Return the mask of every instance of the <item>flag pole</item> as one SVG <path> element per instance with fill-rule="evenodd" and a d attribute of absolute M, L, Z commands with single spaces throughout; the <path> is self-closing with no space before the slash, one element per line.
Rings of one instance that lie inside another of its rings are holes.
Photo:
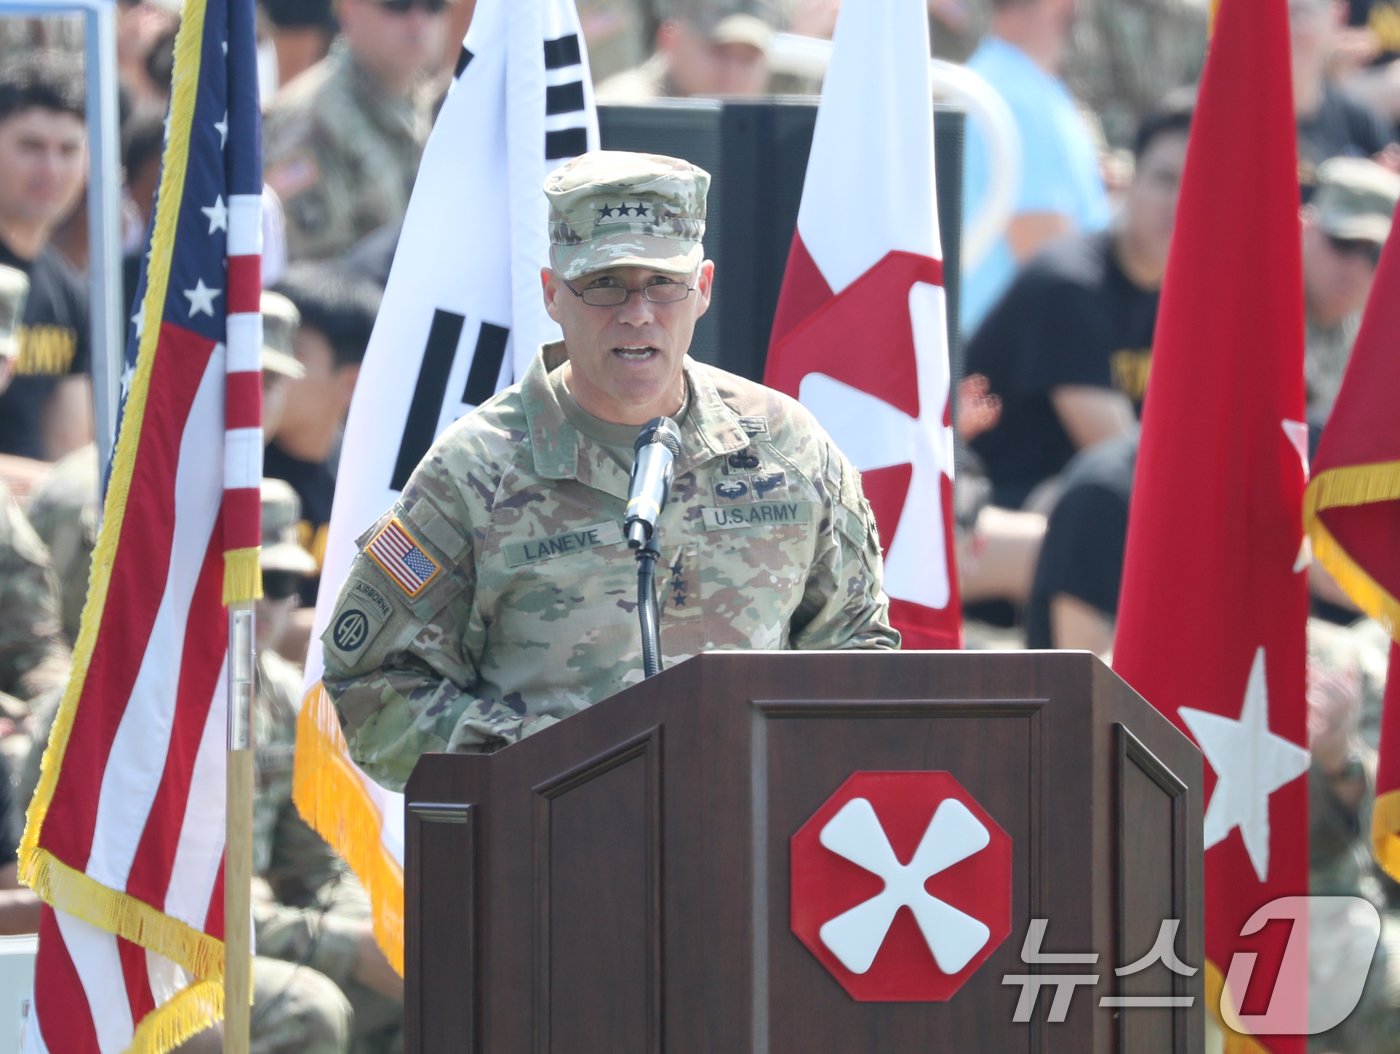
<path fill-rule="evenodd" d="M 249 1047 L 251 992 L 251 925 L 253 745 L 251 714 L 255 672 L 253 602 L 244 600 L 229 607 L 229 697 L 227 751 L 225 877 L 225 996 L 224 1051 L 228 1054 L 247 1054 Z"/>

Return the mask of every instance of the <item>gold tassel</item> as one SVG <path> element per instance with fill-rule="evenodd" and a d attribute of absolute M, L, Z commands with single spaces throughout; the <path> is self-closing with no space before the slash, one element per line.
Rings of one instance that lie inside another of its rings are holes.
<path fill-rule="evenodd" d="M 255 600 L 263 596 L 262 584 L 259 561 L 260 546 L 227 551 L 224 555 L 225 562 L 223 592 L 223 602 L 227 607 L 237 603 Z"/>
<path fill-rule="evenodd" d="M 1400 642 L 1400 600 L 1372 578 L 1337 541 L 1320 519 L 1314 519 L 1309 525 L 1309 533 L 1312 539 L 1315 557 L 1363 612 L 1376 619 L 1393 638 Z"/>
<path fill-rule="evenodd" d="M 1324 470 L 1310 480 L 1305 493 L 1305 515 L 1309 520 L 1319 512 L 1333 507 L 1369 504 L 1400 500 L 1400 461 L 1396 461 Z"/>
<path fill-rule="evenodd" d="M 349 758 L 347 746 L 332 703 L 319 682 L 305 697 L 298 721 L 294 766 L 293 800 L 304 818 L 343 857 L 361 881 L 373 905 L 373 927 L 377 939 L 391 965 L 402 976 L 404 972 L 404 887 L 402 866 L 384 847 L 381 839 L 382 819 Z"/>
<path fill-rule="evenodd" d="M 146 1016 L 135 1030 L 128 1054 L 166 1054 L 193 1036 L 224 1018 L 224 991 L 221 983 L 202 981 L 193 984 L 177 993 L 173 998 Z"/>
<path fill-rule="evenodd" d="M 1251 1036 L 1235 1031 L 1225 1023 L 1220 1008 L 1225 989 L 1224 977 L 1219 968 L 1214 962 L 1207 960 L 1205 967 L 1205 983 L 1207 1007 L 1211 1016 L 1222 1031 L 1225 1038 L 1224 1047 L 1225 1054 L 1269 1054 L 1269 1050 Z"/>
<path fill-rule="evenodd" d="M 1377 795 L 1372 806 L 1372 843 L 1376 860 L 1391 877 L 1400 880 L 1400 788 Z"/>
<path fill-rule="evenodd" d="M 128 895 L 109 888 L 82 872 L 65 865 L 41 847 L 26 860 L 25 882 L 47 903 L 92 925 L 149 949 L 171 960 L 201 979 L 222 982 L 224 967 L 223 942 Z"/>

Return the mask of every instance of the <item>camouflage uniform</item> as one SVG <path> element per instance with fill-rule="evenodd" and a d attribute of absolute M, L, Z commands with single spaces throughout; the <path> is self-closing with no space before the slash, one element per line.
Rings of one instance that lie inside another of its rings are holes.
<path fill-rule="evenodd" d="M 33 496 L 29 508 L 30 520 L 49 552 L 60 592 L 63 632 L 70 643 L 76 641 L 89 580 L 91 559 L 95 544 L 100 511 L 98 507 L 98 456 L 95 444 L 89 444 L 59 459 Z"/>
<path fill-rule="evenodd" d="M 50 564 L 48 552 L 4 484 L 0 482 L 0 695 L 6 695 L 4 713 L 13 718 L 27 717 L 30 699 L 61 686 L 66 679 L 71 656 L 61 631 L 58 590 Z"/>
<path fill-rule="evenodd" d="M 1204 60 L 1210 4 L 1202 0 L 1085 0 L 1078 4 L 1064 76 L 1073 93 L 1097 119 L 1111 147 L 1130 148 L 1141 120 L 1158 107 L 1171 90 L 1196 83 Z"/>
<path fill-rule="evenodd" d="M 403 218 L 431 123 L 436 88 L 426 83 L 406 99 L 387 95 L 342 42 L 322 61 L 285 86 L 268 112 L 265 127 L 266 181 L 280 196 L 285 211 L 288 254 L 292 260 L 334 258 L 344 253 L 362 237 L 386 224 Z"/>
<path fill-rule="evenodd" d="M 397 503 L 366 533 L 325 635 L 325 684 L 335 698 L 354 759 L 386 786 L 401 787 L 422 752 L 493 750 L 613 694 L 641 679 L 635 562 L 621 535 L 629 472 L 605 446 L 576 429 L 566 416 L 547 372 L 563 363 L 563 345 L 555 343 L 534 359 L 525 378 L 446 431 L 414 473 Z M 783 395 L 688 359 L 685 371 L 690 397 L 671 496 L 659 523 L 662 643 L 668 665 L 713 648 L 895 648 L 899 635 L 890 627 L 874 521 L 857 474 L 805 409 Z M 386 539 L 410 538 L 420 584 L 380 565 Z"/>
<path fill-rule="evenodd" d="M 564 388 L 565 344 L 555 342 L 535 356 L 524 377 L 448 429 L 420 463 L 394 506 L 365 534 L 324 636 L 325 685 L 336 702 L 353 758 L 386 787 L 401 788 L 420 755 L 429 751 L 488 752 L 556 722 L 642 679 L 635 562 L 622 534 L 635 428 L 609 424 L 589 415 Z M 896 648 L 900 639 L 889 623 L 875 522 L 857 473 L 805 409 L 785 395 L 687 358 L 675 362 L 681 445 L 668 502 L 658 518 L 661 644 L 671 665 L 707 649 Z M 635 266 L 680 276 L 695 273 L 702 263 L 709 173 L 677 158 L 596 150 L 559 167 L 546 178 L 552 270 L 563 282 L 606 269 Z"/>

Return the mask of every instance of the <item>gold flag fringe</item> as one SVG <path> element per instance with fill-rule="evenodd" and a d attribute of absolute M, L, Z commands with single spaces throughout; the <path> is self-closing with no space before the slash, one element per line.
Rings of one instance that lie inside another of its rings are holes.
<path fill-rule="evenodd" d="M 1400 880 L 1400 790 L 1393 790 L 1377 796 L 1372 807 L 1372 845 L 1376 860 L 1391 877 Z M 1400 671 L 1395 671 L 1392 676 L 1400 676 Z"/>
<path fill-rule="evenodd" d="M 365 887 L 373 906 L 373 929 L 383 952 L 400 977 L 404 974 L 404 883 L 402 866 L 381 843 L 382 818 L 351 761 L 334 707 L 319 681 L 306 695 L 299 715 L 294 764 L 293 800 L 304 818 L 346 861 Z"/>
<path fill-rule="evenodd" d="M 1220 1010 L 1221 1002 L 1225 995 L 1225 983 L 1224 976 L 1218 966 L 1211 959 L 1205 962 L 1205 983 L 1207 1007 L 1211 1016 L 1224 1035 L 1224 1054 L 1269 1054 L 1269 1050 L 1254 1037 L 1235 1031 L 1226 1024 Z"/>
<path fill-rule="evenodd" d="M 261 598 L 263 594 L 259 560 L 261 551 L 259 546 L 226 551 L 224 557 L 223 603 L 228 606 Z"/>
<path fill-rule="evenodd" d="M 190 985 L 142 1019 L 135 1031 L 128 1054 L 164 1054 L 224 1018 L 224 991 L 221 982 L 201 981 Z"/>
<path fill-rule="evenodd" d="M 1381 623 L 1392 637 L 1400 642 L 1400 598 L 1378 582 L 1361 567 L 1323 522 L 1322 515 L 1327 509 L 1400 501 L 1400 461 L 1325 470 L 1309 481 L 1304 494 L 1304 526 L 1311 540 L 1316 558 L 1360 609 Z"/>
<path fill-rule="evenodd" d="M 41 847 L 23 861 L 21 876 L 39 897 L 58 909 L 170 959 L 201 979 L 222 982 L 224 967 L 224 950 L 222 941 L 154 908 L 133 896 L 109 888 L 83 872 L 68 866 Z"/>

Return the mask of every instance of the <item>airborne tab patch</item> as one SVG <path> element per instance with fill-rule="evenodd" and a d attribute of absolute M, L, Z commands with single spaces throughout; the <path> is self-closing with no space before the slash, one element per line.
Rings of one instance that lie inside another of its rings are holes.
<path fill-rule="evenodd" d="M 417 596 L 441 570 L 440 565 L 420 547 L 416 540 L 396 516 L 369 542 L 364 551 L 378 564 L 380 568 L 410 596 Z"/>

